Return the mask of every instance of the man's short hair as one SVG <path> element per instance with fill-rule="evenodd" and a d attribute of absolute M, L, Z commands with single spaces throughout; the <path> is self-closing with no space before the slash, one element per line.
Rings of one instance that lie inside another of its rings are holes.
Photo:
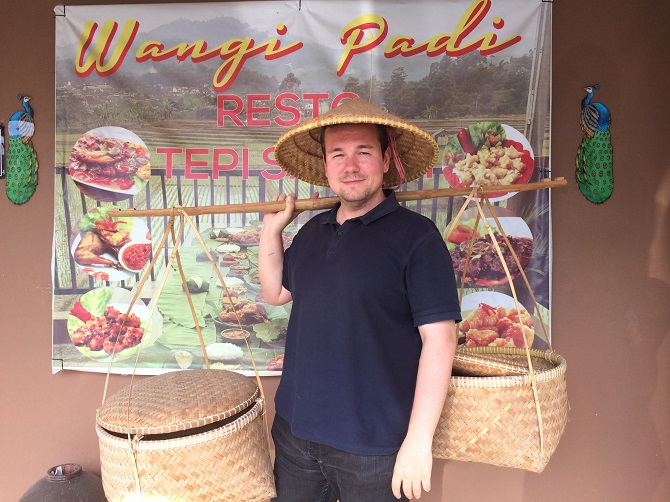
<path fill-rule="evenodd" d="M 389 146 L 389 140 L 386 126 L 379 124 L 373 124 L 376 129 L 378 138 L 381 148 L 382 156 L 385 153 Z M 325 159 L 325 132 L 328 127 L 334 127 L 329 125 L 322 127 L 319 140 L 321 145 L 321 149 L 323 158 Z"/>

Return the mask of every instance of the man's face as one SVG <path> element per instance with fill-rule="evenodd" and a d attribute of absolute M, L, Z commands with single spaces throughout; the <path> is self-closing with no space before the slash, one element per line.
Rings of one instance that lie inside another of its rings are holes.
<path fill-rule="evenodd" d="M 377 200 L 382 194 L 382 185 L 384 173 L 388 171 L 390 163 L 390 154 L 388 149 L 383 155 L 375 126 L 370 124 L 344 124 L 328 127 L 325 131 L 324 135 L 325 149 L 325 173 L 331 188 L 343 202 L 350 203 L 356 206 L 362 207 L 372 200 Z"/>

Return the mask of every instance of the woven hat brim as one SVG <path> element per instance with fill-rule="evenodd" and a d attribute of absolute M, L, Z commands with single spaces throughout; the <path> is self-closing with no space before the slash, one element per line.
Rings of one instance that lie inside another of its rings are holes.
<path fill-rule="evenodd" d="M 283 170 L 301 180 L 319 186 L 328 186 L 328 181 L 325 175 L 320 139 L 322 128 L 326 126 L 345 124 L 378 124 L 392 127 L 395 137 L 396 147 L 405 172 L 405 183 L 414 180 L 424 175 L 437 161 L 439 150 L 436 142 L 429 133 L 415 125 L 388 113 L 358 98 L 354 98 L 322 115 L 306 121 L 290 129 L 281 135 L 275 146 L 275 158 Z M 396 186 L 400 184 L 399 174 L 392 156 L 390 168 L 383 178 L 387 186 Z"/>

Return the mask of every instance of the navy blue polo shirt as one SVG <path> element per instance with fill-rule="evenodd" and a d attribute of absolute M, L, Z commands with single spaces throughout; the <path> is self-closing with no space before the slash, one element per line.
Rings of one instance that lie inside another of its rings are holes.
<path fill-rule="evenodd" d="M 365 215 L 347 221 L 340 225 L 336 221 L 338 206 L 313 218 L 302 227 L 285 253 L 282 285 L 292 293 L 293 301 L 287 334 L 283 374 L 275 399 L 277 413 L 291 424 L 293 434 L 303 439 L 324 444 L 356 454 L 391 454 L 398 450 L 406 434 L 413 402 L 419 358 L 422 345 L 417 326 L 444 320 L 461 320 L 452 261 L 442 237 L 432 220 L 399 205 L 393 193 L 387 193 L 387 198 Z"/>

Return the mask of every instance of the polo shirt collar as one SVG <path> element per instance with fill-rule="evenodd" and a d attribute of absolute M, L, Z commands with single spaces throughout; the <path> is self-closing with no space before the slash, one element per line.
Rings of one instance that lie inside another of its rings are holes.
<path fill-rule="evenodd" d="M 357 218 L 364 224 L 368 224 L 394 211 L 400 206 L 396 199 L 394 190 L 384 189 L 383 191 L 386 198 L 379 204 L 372 209 L 367 213 Z M 323 214 L 320 220 L 321 224 L 337 224 L 336 216 L 341 203 L 339 201 L 331 210 Z"/>

